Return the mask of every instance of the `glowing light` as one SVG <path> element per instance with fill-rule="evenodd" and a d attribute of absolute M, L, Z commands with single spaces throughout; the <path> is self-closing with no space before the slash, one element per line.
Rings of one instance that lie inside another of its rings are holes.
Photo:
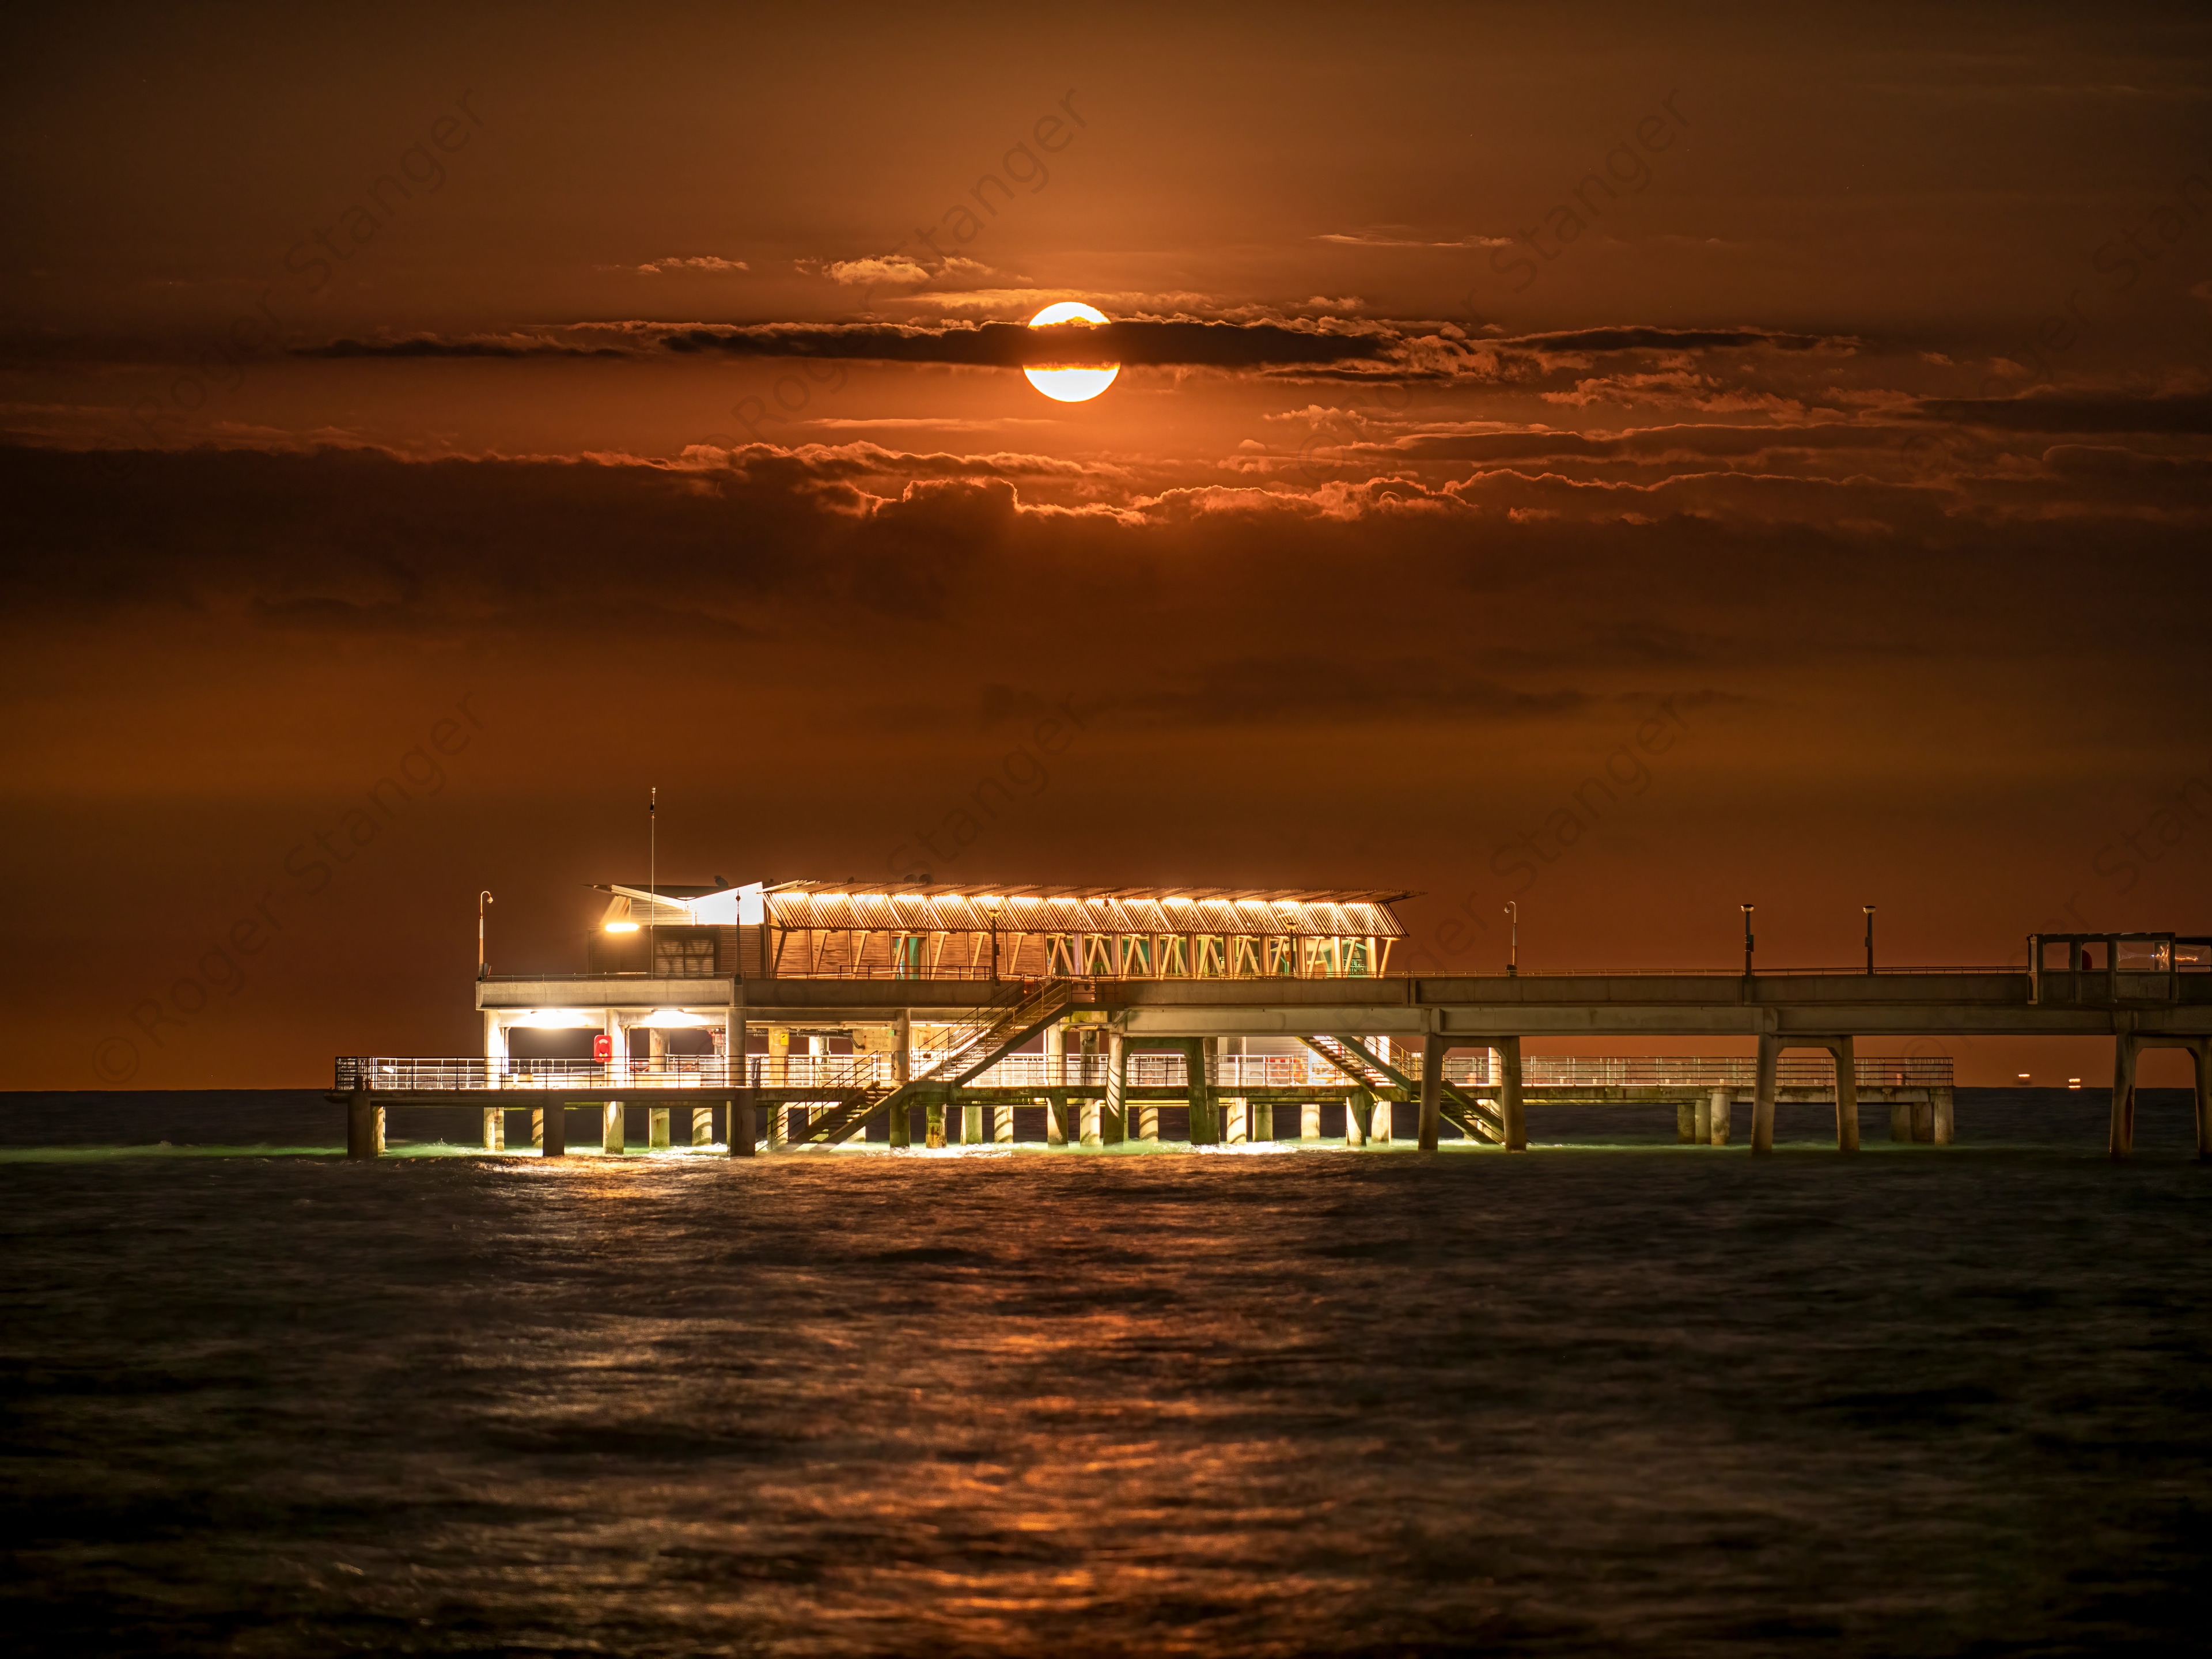
<path fill-rule="evenodd" d="M 612 933 L 629 933 L 639 931 L 641 924 L 634 921 L 619 921 L 605 923 L 605 931 Z"/>
<path fill-rule="evenodd" d="M 1082 402 L 1097 397 L 1111 386 L 1118 375 L 1120 364 L 1091 362 L 1024 367 L 1025 376 L 1038 391 L 1058 402 Z M 1106 324 L 1109 319 L 1097 309 L 1081 302 L 1062 301 L 1044 307 L 1029 321 L 1032 329 L 1076 321 L 1095 326 Z"/>

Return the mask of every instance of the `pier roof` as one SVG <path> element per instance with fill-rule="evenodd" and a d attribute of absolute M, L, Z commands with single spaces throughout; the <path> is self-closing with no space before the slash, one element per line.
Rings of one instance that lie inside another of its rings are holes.
<path fill-rule="evenodd" d="M 661 883 L 656 905 L 650 890 L 603 884 L 601 890 L 648 904 L 656 914 L 648 919 L 642 906 L 623 914 L 660 921 L 752 922 L 755 903 L 775 927 L 799 930 L 1122 934 L 1210 934 L 1397 939 L 1404 931 L 1391 905 L 1413 895 L 1401 889 L 1242 889 L 963 884 L 870 884 L 848 880 L 795 880 L 713 891 Z"/>

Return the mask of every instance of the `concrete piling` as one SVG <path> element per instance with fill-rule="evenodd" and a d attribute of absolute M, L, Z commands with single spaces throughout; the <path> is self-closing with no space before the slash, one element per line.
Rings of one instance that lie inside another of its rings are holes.
<path fill-rule="evenodd" d="M 504 1110 L 497 1108 L 488 1108 L 483 1111 L 483 1149 L 489 1152 L 503 1152 L 505 1149 L 505 1123 Z"/>
<path fill-rule="evenodd" d="M 2212 1160 L 2212 1042 L 2200 1038 L 2189 1046 L 2194 1063 L 2194 1109 L 2197 1156 L 2200 1161 Z"/>
<path fill-rule="evenodd" d="M 2197 1063 L 2197 1155 L 2201 1162 L 2212 1158 L 2212 1042 L 2200 1038 L 2190 1045 L 2190 1055 Z"/>
<path fill-rule="evenodd" d="M 2131 1033 L 2123 1033 L 2115 1038 L 2114 1079 L 2111 1097 L 2108 1140 L 2108 1157 L 2117 1159 L 2131 1155 L 2135 1126 L 2136 1081 L 2139 1054 L 2138 1039 Z"/>
<path fill-rule="evenodd" d="M 1419 1149 L 1425 1152 L 1436 1152 L 1440 1140 L 1443 1073 L 1447 1046 L 1443 1035 L 1432 1032 L 1423 1035 L 1418 1125 Z"/>
<path fill-rule="evenodd" d="M 621 1101 L 609 1101 L 603 1104 L 603 1152 L 619 1155 L 626 1152 L 626 1130 L 624 1105 Z"/>
<path fill-rule="evenodd" d="M 1356 1088 L 1349 1093 L 1346 1100 L 1346 1139 L 1347 1146 L 1358 1147 L 1365 1146 L 1371 1136 L 1373 1125 L 1374 1097 L 1370 1091 Z"/>
<path fill-rule="evenodd" d="M 1321 1139 L 1320 1126 L 1320 1105 L 1318 1102 L 1310 1101 L 1300 1103 L 1300 1139 L 1309 1141 L 1316 1141 Z"/>
<path fill-rule="evenodd" d="M 533 1113 L 533 1128 L 543 1156 L 549 1158 L 565 1157 L 565 1103 L 556 1103 Z"/>
<path fill-rule="evenodd" d="M 648 1109 L 648 1143 L 650 1150 L 667 1150 L 671 1144 L 671 1108 L 654 1107 Z"/>
<path fill-rule="evenodd" d="M 1751 1150 L 1757 1156 L 1772 1152 L 1774 1117 L 1778 1083 L 1779 1037 L 1762 1033 L 1758 1036 Z"/>
<path fill-rule="evenodd" d="M 1014 1140 L 1014 1108 L 1011 1102 L 1002 1101 L 994 1104 L 993 1109 L 993 1139 L 995 1144 L 1011 1146 Z"/>
<path fill-rule="evenodd" d="M 690 1143 L 696 1149 L 711 1146 L 714 1143 L 713 1107 L 706 1105 L 696 1105 L 690 1109 Z"/>
<path fill-rule="evenodd" d="M 1729 1143 L 1732 1124 L 1733 1091 L 1726 1087 L 1711 1090 L 1706 1109 L 1710 1120 L 1709 1145 L 1723 1147 Z"/>
<path fill-rule="evenodd" d="M 1500 1106 L 1506 1151 L 1527 1151 L 1522 1039 L 1516 1036 L 1492 1039 L 1498 1056 L 1501 1083 Z"/>
<path fill-rule="evenodd" d="M 754 1091 L 749 1088 L 739 1089 L 727 1104 L 727 1152 L 731 1158 L 750 1158 L 757 1156 L 757 1111 Z"/>
<path fill-rule="evenodd" d="M 385 1150 L 385 1109 L 375 1103 L 370 1091 L 364 1087 L 350 1091 L 348 1105 L 347 1158 L 353 1159 L 372 1159 L 381 1156 Z"/>
<path fill-rule="evenodd" d="M 1860 1127 L 1857 1108 L 1854 1039 L 1848 1035 L 1826 1039 L 1825 1042 L 1833 1059 L 1837 1121 L 1838 1150 L 1854 1153 L 1860 1150 Z"/>
<path fill-rule="evenodd" d="M 1698 1103 L 1692 1099 L 1676 1103 L 1678 1144 L 1694 1145 L 1701 1139 L 1698 1131 L 1700 1116 L 1710 1116 L 1702 1112 Z"/>

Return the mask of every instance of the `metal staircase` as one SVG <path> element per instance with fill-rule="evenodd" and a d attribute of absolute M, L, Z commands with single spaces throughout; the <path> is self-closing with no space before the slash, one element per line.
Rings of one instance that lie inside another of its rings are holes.
<path fill-rule="evenodd" d="M 1304 1036 L 1302 1041 L 1356 1083 L 1371 1091 L 1400 1091 L 1405 1100 L 1419 1103 L 1421 1085 L 1380 1060 L 1356 1036 Z M 1505 1139 L 1502 1112 L 1444 1079 L 1441 1080 L 1441 1116 L 1468 1137 L 1503 1144 Z"/>
<path fill-rule="evenodd" d="M 983 1006 L 977 1018 L 949 1031 L 945 1054 L 928 1070 L 903 1085 L 872 1084 L 842 1091 L 832 1108 L 792 1137 L 791 1148 L 835 1146 L 860 1132 L 877 1110 L 906 1109 L 916 1096 L 963 1085 L 1063 1016 L 1073 1004 L 1092 1000 L 1088 981 L 1056 979 L 1017 983 Z"/>

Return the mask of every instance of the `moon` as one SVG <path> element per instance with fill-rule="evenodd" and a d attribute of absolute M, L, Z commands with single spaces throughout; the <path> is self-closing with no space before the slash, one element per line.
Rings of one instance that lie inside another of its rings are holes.
<path fill-rule="evenodd" d="M 1024 367 L 1024 374 L 1033 386 L 1048 397 L 1061 402 L 1083 402 L 1099 396 L 1113 383 L 1119 374 L 1120 363 L 1087 363 Z M 1048 306 L 1029 320 L 1031 328 L 1074 321 L 1095 325 L 1106 324 L 1109 319 L 1097 309 L 1081 302 L 1064 301 Z"/>

